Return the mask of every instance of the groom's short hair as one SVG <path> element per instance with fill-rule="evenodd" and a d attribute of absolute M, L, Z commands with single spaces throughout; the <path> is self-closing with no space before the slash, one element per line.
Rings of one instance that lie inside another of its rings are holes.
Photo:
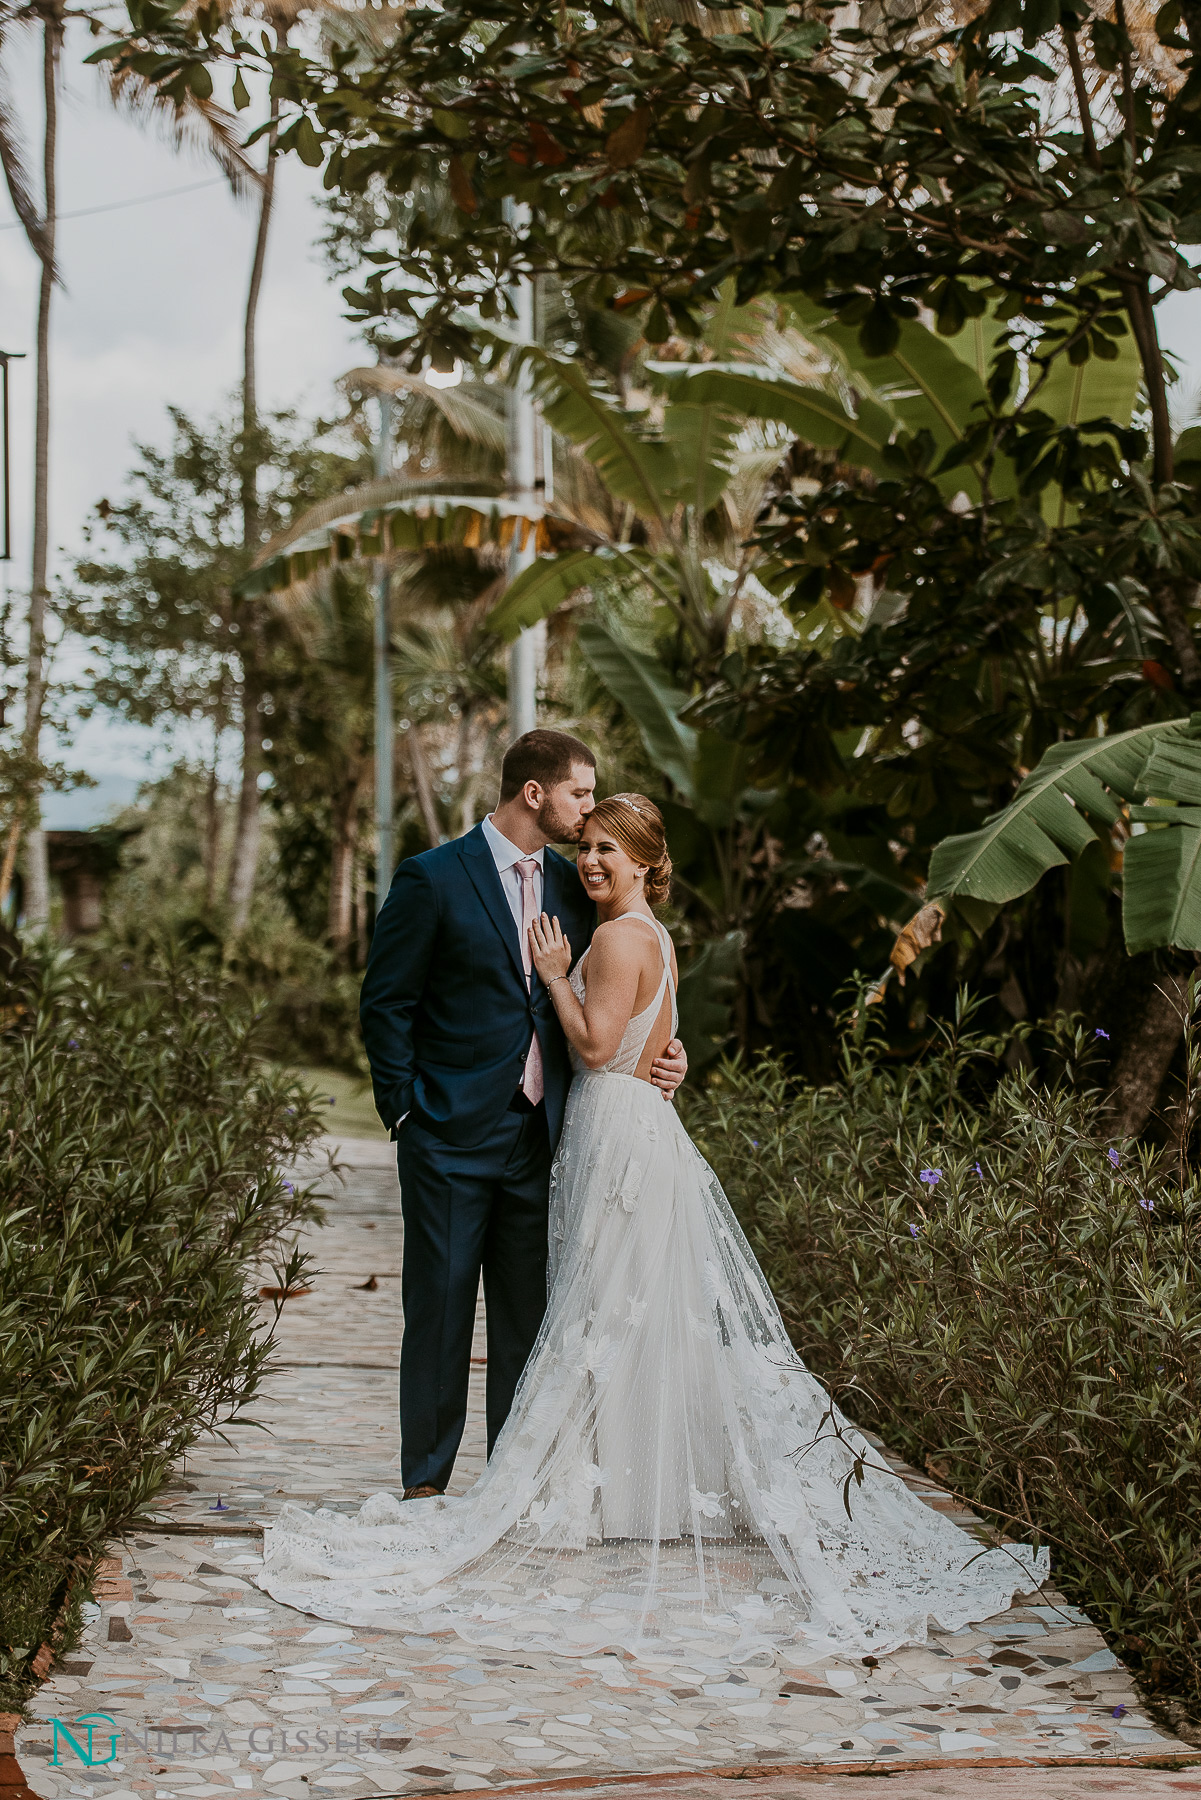
<path fill-rule="evenodd" d="M 588 746 L 570 734 L 552 729 L 536 728 L 522 735 L 509 747 L 502 761 L 500 797 L 502 803 L 515 797 L 529 781 L 535 781 L 546 790 L 568 779 L 574 766 L 581 765 L 596 768 L 596 757 Z"/>

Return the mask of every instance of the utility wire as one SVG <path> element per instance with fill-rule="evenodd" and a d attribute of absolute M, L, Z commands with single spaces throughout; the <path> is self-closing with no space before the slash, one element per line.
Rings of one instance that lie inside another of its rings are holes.
<path fill-rule="evenodd" d="M 176 189 L 104 204 L 84 209 L 56 214 L 56 222 L 80 218 L 138 205 L 166 198 L 177 197 L 216 185 L 224 185 L 224 177 L 215 177 L 207 180 Z M 21 224 L 20 220 L 0 224 L 0 230 L 17 229 Z"/>

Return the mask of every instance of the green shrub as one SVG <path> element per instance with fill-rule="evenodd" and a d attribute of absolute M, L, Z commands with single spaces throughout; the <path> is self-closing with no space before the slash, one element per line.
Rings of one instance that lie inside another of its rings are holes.
<path fill-rule="evenodd" d="M 323 1123 L 303 1085 L 262 1060 L 261 1018 L 239 994 L 184 962 L 124 962 L 106 974 L 67 956 L 48 954 L 11 975 L 0 1001 L 0 1617 L 0 1705 L 19 1705 L 35 1683 L 30 1660 L 51 1635 L 65 1601 L 77 1600 L 108 1540 L 129 1530 L 153 1500 L 175 1459 L 208 1428 L 229 1419 L 255 1395 L 271 1350 L 248 1273 L 275 1254 L 284 1260 L 275 1281 L 283 1287 L 298 1281 L 304 1261 L 281 1240 L 318 1212 L 312 1194 L 284 1178 L 287 1167 L 316 1136 Z"/>
<path fill-rule="evenodd" d="M 1086 1044 L 1062 1031 L 1062 1079 L 1049 1085 L 1006 1069 L 1014 1045 L 973 1035 L 965 1018 L 912 1066 L 891 1065 L 866 1023 L 844 1038 L 838 1084 L 797 1091 L 777 1063 L 725 1067 L 688 1105 L 689 1127 L 722 1181 L 764 1266 L 799 1351 L 848 1412 L 1019 1536 L 1050 1544 L 1057 1584 L 1092 1615 L 1150 1690 L 1176 1696 L 1201 1717 L 1201 1192 L 1180 1160 L 1110 1142 L 1099 1130 L 1098 1098 L 1084 1080 Z"/>
<path fill-rule="evenodd" d="M 109 926 L 105 936 L 80 953 L 100 967 L 161 955 L 185 958 L 262 1008 L 257 1040 L 260 1050 L 284 1064 L 327 1067 L 365 1079 L 369 1073 L 358 1024 L 358 1000 L 362 974 L 350 970 L 328 947 L 306 938 L 279 905 L 267 900 L 258 904 L 246 931 L 237 938 L 227 933 L 220 918 L 197 910 L 140 914 L 128 910 Z"/>

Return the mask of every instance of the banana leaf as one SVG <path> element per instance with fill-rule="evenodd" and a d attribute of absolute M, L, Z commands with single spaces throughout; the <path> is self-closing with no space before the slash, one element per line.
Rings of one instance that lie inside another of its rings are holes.
<path fill-rule="evenodd" d="M 544 509 L 496 496 L 417 491 L 393 500 L 376 499 L 376 493 L 414 484 L 392 481 L 366 485 L 311 509 L 264 550 L 263 560 L 237 583 L 234 591 L 244 598 L 280 592 L 339 562 L 370 559 L 395 551 L 418 550 L 445 545 L 475 547 L 486 543 L 507 546 L 517 534 L 523 543 L 532 530 L 537 544 Z"/>
<path fill-rule="evenodd" d="M 772 374 L 751 363 L 650 363 L 646 366 L 677 404 L 712 407 L 746 418 L 780 423 L 811 444 L 836 450 L 840 458 L 884 475 L 893 470 L 887 451 L 897 429 L 897 419 L 885 408 L 869 397 L 861 400 L 856 414 L 851 414 L 836 393 Z"/>
<path fill-rule="evenodd" d="M 1201 713 L 1189 719 L 1158 722 L 1108 737 L 1052 746 L 1019 788 L 1012 802 L 976 831 L 943 840 L 932 856 L 928 889 L 931 899 L 961 897 L 1000 905 L 1029 891 L 1050 868 L 1063 865 L 1098 841 L 1099 829 L 1114 824 L 1126 806 L 1131 824 L 1146 827 L 1127 842 L 1123 862 L 1123 926 L 1129 952 L 1165 947 L 1201 949 Z"/>
<path fill-rule="evenodd" d="M 579 627 L 577 643 L 590 668 L 636 723 L 650 758 L 690 801 L 693 797 L 697 732 L 681 722 L 679 712 L 688 697 L 671 685 L 661 665 L 655 659 L 633 648 L 595 620 L 585 620 Z"/>
<path fill-rule="evenodd" d="M 741 967 L 744 944 L 743 932 L 735 930 L 699 944 L 681 963 L 678 993 L 679 1035 L 687 1051 L 690 1076 L 694 1077 L 718 1057 L 731 1034 L 732 1025 L 731 1014 Z"/>
<path fill-rule="evenodd" d="M 678 480 L 678 463 L 672 445 L 640 439 L 628 426 L 628 417 L 591 386 L 583 369 L 532 344 L 521 349 L 522 358 L 532 365 L 544 417 L 552 428 L 576 444 L 597 469 L 611 495 L 633 506 L 640 518 L 662 521 L 665 496 L 672 492 Z"/>
<path fill-rule="evenodd" d="M 516 576 L 487 615 L 487 626 L 509 641 L 554 611 L 578 589 L 607 581 L 625 572 L 623 562 L 613 555 L 583 550 L 576 550 L 539 558 Z"/>

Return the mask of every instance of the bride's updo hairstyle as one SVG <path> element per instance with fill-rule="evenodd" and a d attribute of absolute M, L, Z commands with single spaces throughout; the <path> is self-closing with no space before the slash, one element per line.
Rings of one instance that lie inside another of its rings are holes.
<path fill-rule="evenodd" d="M 635 793 L 624 793 L 608 796 L 597 803 L 585 823 L 596 820 L 635 861 L 649 866 L 645 881 L 645 897 L 652 907 L 666 902 L 670 889 L 672 862 L 667 850 L 664 822 L 658 807 L 645 796 Z"/>

